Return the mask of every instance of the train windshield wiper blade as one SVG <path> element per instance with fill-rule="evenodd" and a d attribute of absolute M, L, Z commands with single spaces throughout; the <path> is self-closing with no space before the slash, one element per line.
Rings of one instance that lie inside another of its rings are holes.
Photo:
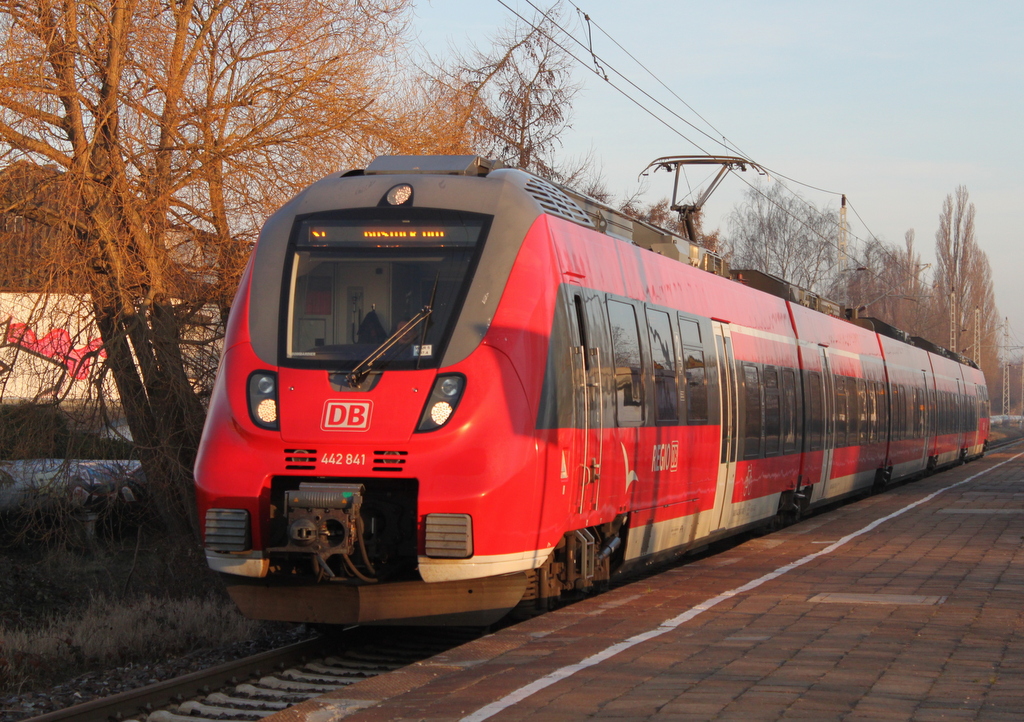
<path fill-rule="evenodd" d="M 421 311 L 399 328 L 373 351 L 348 374 L 347 379 L 353 388 L 357 388 L 371 371 L 374 365 L 394 346 L 408 333 L 418 325 L 426 320 L 432 314 L 432 303 L 423 307 Z"/>

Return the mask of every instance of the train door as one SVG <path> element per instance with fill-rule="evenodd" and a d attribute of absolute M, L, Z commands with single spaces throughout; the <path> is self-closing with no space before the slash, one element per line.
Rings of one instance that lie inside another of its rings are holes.
<path fill-rule="evenodd" d="M 605 418 L 602 378 L 602 368 L 605 362 L 600 349 L 604 326 L 600 303 L 596 295 L 580 286 L 569 286 L 570 294 L 569 310 L 575 334 L 570 341 L 573 345 L 571 349 L 574 393 L 574 436 L 569 459 L 562 473 L 567 474 L 575 490 L 575 510 L 583 515 L 597 507 L 603 458 Z"/>
<path fill-rule="evenodd" d="M 965 388 L 961 379 L 957 377 L 956 382 L 957 389 L 956 394 L 957 416 L 957 446 L 958 454 L 962 454 L 967 445 L 966 431 L 967 427 L 966 421 L 967 415 L 967 408 L 965 395 Z M 957 373 L 960 373 L 959 368 Z"/>
<path fill-rule="evenodd" d="M 816 395 L 817 399 L 808 401 L 807 407 L 821 409 L 821 419 L 811 423 L 820 423 L 822 460 L 820 478 L 807 480 L 814 485 L 810 499 L 811 504 L 828 495 L 828 484 L 831 474 L 836 438 L 834 383 L 831 366 L 826 347 L 818 346 L 821 371 L 821 384 L 813 383 L 808 392 Z"/>
<path fill-rule="evenodd" d="M 727 323 L 719 321 L 712 322 L 717 363 L 717 371 L 720 400 L 721 446 L 715 500 L 710 531 L 714 531 L 728 527 L 731 515 L 733 493 L 735 484 L 737 454 L 738 396 L 735 361 L 732 345 L 731 330 Z"/>

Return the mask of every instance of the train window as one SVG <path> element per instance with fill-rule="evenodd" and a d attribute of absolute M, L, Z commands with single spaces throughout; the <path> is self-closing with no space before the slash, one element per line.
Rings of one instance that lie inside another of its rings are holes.
<path fill-rule="evenodd" d="M 893 384 L 891 387 L 891 422 L 892 430 L 891 432 L 893 440 L 899 440 L 903 439 L 903 426 L 901 413 L 902 395 L 899 384 Z"/>
<path fill-rule="evenodd" d="M 835 413 L 835 448 L 840 448 L 847 445 L 846 439 L 849 424 L 848 423 L 847 395 L 846 386 L 846 378 L 836 374 L 833 381 L 834 385 Z"/>
<path fill-rule="evenodd" d="M 922 438 L 924 435 L 924 397 L 921 389 L 915 387 L 914 392 L 914 414 L 915 420 L 914 424 L 915 432 L 915 438 Z"/>
<path fill-rule="evenodd" d="M 639 425 L 643 420 L 643 371 L 640 351 L 637 321 L 634 307 L 629 304 L 609 299 L 607 304 L 611 326 L 614 366 L 615 391 L 619 426 Z"/>
<path fill-rule="evenodd" d="M 910 400 L 908 396 L 908 387 L 901 384 L 899 387 L 900 393 L 899 397 L 900 401 L 900 419 L 901 439 L 907 439 L 911 438 L 909 416 Z"/>
<path fill-rule="evenodd" d="M 590 366 L 589 340 L 588 338 L 586 316 L 582 297 L 577 293 L 574 297 L 574 306 L 577 324 L 579 345 L 583 347 L 583 368 L 589 370 Z"/>
<path fill-rule="evenodd" d="M 885 382 L 879 382 L 876 386 L 876 407 L 878 415 L 879 440 L 885 440 L 888 436 L 889 410 Z"/>
<path fill-rule="evenodd" d="M 876 382 L 870 381 L 866 381 L 865 388 L 865 398 L 867 413 L 868 437 L 868 442 L 875 442 L 877 438 L 878 419 L 877 410 Z"/>
<path fill-rule="evenodd" d="M 860 422 L 860 410 L 857 383 L 857 379 L 853 378 L 846 378 L 847 410 L 847 445 L 854 446 L 859 444 Z"/>
<path fill-rule="evenodd" d="M 856 379 L 858 427 L 858 438 L 861 445 L 867 443 L 869 434 L 868 413 L 868 409 L 866 389 L 866 382 L 862 379 Z"/>
<path fill-rule="evenodd" d="M 760 456 L 760 446 L 762 429 L 761 392 L 759 370 L 755 365 L 743 363 L 745 396 L 744 459 L 756 458 Z"/>
<path fill-rule="evenodd" d="M 647 317 L 655 384 L 655 413 L 658 421 L 678 423 L 679 418 L 678 407 L 679 397 L 677 387 L 675 344 L 672 335 L 671 322 L 668 313 L 651 309 L 647 309 Z"/>
<path fill-rule="evenodd" d="M 782 376 L 783 435 L 783 454 L 789 454 L 797 451 L 797 419 L 796 396 L 796 378 L 794 369 L 782 369 Z"/>
<path fill-rule="evenodd" d="M 472 213 L 403 208 L 348 211 L 304 217 L 296 223 L 286 291 L 287 310 L 283 349 L 288 360 L 299 365 L 312 364 L 341 371 L 355 367 L 393 336 L 395 342 L 377 365 L 392 368 L 436 368 L 473 274 L 471 269 L 481 249 L 490 218 Z"/>
<path fill-rule="evenodd" d="M 764 371 L 764 385 L 765 389 L 764 406 L 764 422 L 765 456 L 773 456 L 778 454 L 780 450 L 781 434 L 781 406 L 778 370 L 771 366 L 765 366 Z"/>
<path fill-rule="evenodd" d="M 687 414 L 687 423 L 691 425 L 708 423 L 708 397 L 704 355 L 701 349 L 689 347 L 684 347 L 685 371 Z"/>
<path fill-rule="evenodd" d="M 679 323 L 682 345 L 689 346 L 701 347 L 702 345 L 699 324 L 694 320 L 689 319 L 679 316 Z"/>
<path fill-rule="evenodd" d="M 817 451 L 822 449 L 823 426 L 824 421 L 823 406 L 823 392 L 820 372 L 810 372 L 808 380 L 808 392 L 809 402 L 806 407 L 808 416 L 805 428 L 809 441 L 809 450 Z"/>

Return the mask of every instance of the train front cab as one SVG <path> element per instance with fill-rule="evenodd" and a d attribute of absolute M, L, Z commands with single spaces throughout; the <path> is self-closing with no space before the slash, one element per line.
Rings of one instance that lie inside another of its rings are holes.
<path fill-rule="evenodd" d="M 487 178 L 471 173 L 368 172 L 333 176 L 311 186 L 267 222 L 235 305 L 225 353 L 196 468 L 197 494 L 210 565 L 229 576 L 231 594 L 249 616 L 335 624 L 411 618 L 485 623 L 511 608 L 524 594 L 527 572 L 540 564 L 565 528 L 549 541 L 541 527 L 541 458 L 533 429 L 555 288 L 533 272 L 554 263 L 532 255 L 518 273 L 512 272 L 524 240 L 544 251 L 543 233 L 527 238 L 542 212 L 535 195 L 521 192 L 526 174 L 500 171 Z M 502 306 L 506 283 L 514 283 L 515 306 Z M 382 364 L 372 362 L 376 351 L 386 352 Z M 362 359 L 366 373 L 353 379 Z M 391 192 L 406 188 L 393 204 Z"/>

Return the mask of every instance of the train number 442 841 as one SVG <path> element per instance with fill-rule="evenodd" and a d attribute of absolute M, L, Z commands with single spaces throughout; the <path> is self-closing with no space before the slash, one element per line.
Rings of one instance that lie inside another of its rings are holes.
<path fill-rule="evenodd" d="M 366 458 L 366 454 L 354 453 L 325 453 L 320 462 L 324 464 L 343 465 L 361 465 L 365 464 Z"/>

